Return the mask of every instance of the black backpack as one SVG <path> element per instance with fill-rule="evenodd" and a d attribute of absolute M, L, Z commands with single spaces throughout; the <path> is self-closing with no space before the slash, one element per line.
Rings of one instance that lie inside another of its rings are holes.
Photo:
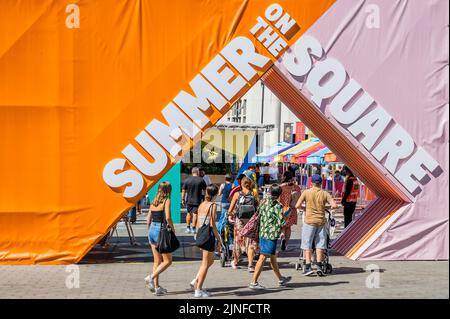
<path fill-rule="evenodd" d="M 254 195 L 250 192 L 246 194 L 242 192 L 240 192 L 238 200 L 237 218 L 242 219 L 248 219 L 252 217 L 256 211 L 256 201 Z"/>

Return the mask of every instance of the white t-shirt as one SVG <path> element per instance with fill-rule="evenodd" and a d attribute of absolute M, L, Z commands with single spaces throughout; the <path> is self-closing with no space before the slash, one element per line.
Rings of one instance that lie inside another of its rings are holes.
<path fill-rule="evenodd" d="M 279 171 L 277 167 L 271 167 L 270 170 L 271 179 L 275 180 L 279 179 L 278 178 Z"/>
<path fill-rule="evenodd" d="M 328 178 L 330 170 L 329 172 L 329 169 L 325 166 L 323 167 L 322 167 L 321 171 L 321 175 L 324 176 L 326 177 L 324 178 Z"/>

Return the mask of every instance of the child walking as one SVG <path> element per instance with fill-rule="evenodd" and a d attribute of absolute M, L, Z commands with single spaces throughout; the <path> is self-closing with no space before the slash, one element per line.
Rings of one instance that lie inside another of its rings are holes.
<path fill-rule="evenodd" d="M 256 265 L 256 266 L 252 281 L 249 286 L 250 289 L 266 289 L 258 283 L 258 279 L 262 271 L 265 262 L 267 258 L 270 258 L 270 265 L 278 280 L 278 283 L 281 287 L 290 281 L 292 277 L 283 277 L 280 272 L 277 261 L 276 254 L 277 241 L 280 236 L 285 220 L 283 214 L 283 205 L 278 201 L 283 189 L 277 184 L 273 184 L 270 189 L 270 195 L 262 204 L 259 209 L 260 218 L 259 229 L 260 256 Z"/>

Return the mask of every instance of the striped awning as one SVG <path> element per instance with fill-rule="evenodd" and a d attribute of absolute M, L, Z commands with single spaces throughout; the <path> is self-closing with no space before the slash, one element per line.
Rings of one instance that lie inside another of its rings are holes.
<path fill-rule="evenodd" d="M 292 163 L 300 164 L 304 164 L 307 162 L 306 159 L 308 156 L 326 147 L 322 142 L 320 142 L 302 151 L 293 156 L 290 161 Z"/>
<path fill-rule="evenodd" d="M 325 147 L 307 156 L 306 161 L 307 164 L 323 164 L 324 162 L 324 157 L 326 153 L 330 152 L 329 148 L 327 147 Z"/>

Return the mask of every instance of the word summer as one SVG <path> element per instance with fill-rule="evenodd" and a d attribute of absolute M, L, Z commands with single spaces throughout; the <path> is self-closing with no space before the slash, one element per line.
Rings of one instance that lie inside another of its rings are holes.
<path fill-rule="evenodd" d="M 167 125 L 154 118 L 135 138 L 135 142 L 141 146 L 146 153 L 142 154 L 132 143 L 128 144 L 122 152 L 125 158 L 117 158 L 108 162 L 103 169 L 103 181 L 114 190 L 122 192 L 124 198 L 133 198 L 141 194 L 146 188 L 144 177 L 153 178 L 158 176 L 170 165 L 182 157 L 185 145 L 189 145 L 201 132 L 213 124 L 206 114 L 213 111 L 212 106 L 223 114 L 231 107 L 233 101 L 242 95 L 260 76 L 258 72 L 264 72 L 274 63 L 270 58 L 257 52 L 256 47 L 250 39 L 244 36 L 238 36 L 229 42 L 194 78 L 189 84 L 194 96 L 182 90 L 162 111 Z M 296 21 L 277 4 L 272 4 L 266 9 L 264 18 L 259 16 L 255 25 L 251 28 L 250 32 L 263 47 L 276 59 L 280 57 L 288 47 L 287 40 L 299 30 Z"/>

